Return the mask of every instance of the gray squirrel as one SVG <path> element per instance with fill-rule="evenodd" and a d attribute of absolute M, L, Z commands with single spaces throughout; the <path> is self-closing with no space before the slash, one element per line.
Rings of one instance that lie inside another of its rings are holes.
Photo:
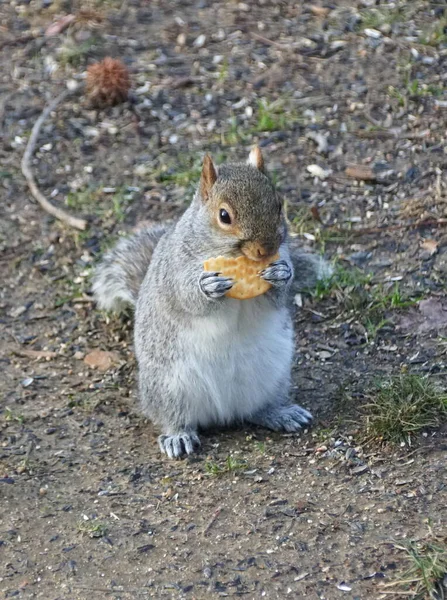
<path fill-rule="evenodd" d="M 291 368 L 294 352 L 294 334 L 288 299 L 298 290 L 315 286 L 317 279 L 330 275 L 330 266 L 320 257 L 303 251 L 295 241 L 289 242 L 282 204 L 267 173 L 260 149 L 256 146 L 250 153 L 247 164 L 226 164 L 216 167 L 209 156 L 205 155 L 199 186 L 190 205 L 177 222 L 142 230 L 127 239 L 123 238 L 103 259 L 95 273 L 93 291 L 99 307 L 106 310 L 118 310 L 128 303 L 135 307 L 135 349 L 139 370 L 139 390 L 142 412 L 161 428 L 159 448 L 172 459 L 195 453 L 200 447 L 198 431 L 211 426 L 245 422 L 265 427 L 275 431 L 294 432 L 311 423 L 312 416 L 307 410 L 290 402 Z M 256 261 L 275 256 L 279 251 L 279 257 L 259 274 L 272 285 L 265 294 L 249 300 L 237 300 L 225 296 L 235 282 L 221 273 L 204 271 L 204 261 L 216 256 L 236 257 L 242 255 Z"/>

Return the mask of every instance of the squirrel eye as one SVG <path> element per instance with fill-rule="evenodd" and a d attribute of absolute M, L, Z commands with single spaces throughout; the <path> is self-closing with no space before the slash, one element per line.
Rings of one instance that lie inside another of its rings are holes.
<path fill-rule="evenodd" d="M 229 212 L 224 209 L 220 209 L 219 212 L 219 218 L 222 223 L 227 224 L 231 224 L 231 218 Z"/>

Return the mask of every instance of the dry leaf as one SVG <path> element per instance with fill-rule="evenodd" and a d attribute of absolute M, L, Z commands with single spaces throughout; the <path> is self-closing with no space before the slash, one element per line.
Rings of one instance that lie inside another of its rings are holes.
<path fill-rule="evenodd" d="M 329 14 L 330 10 L 329 8 L 315 5 L 311 5 L 309 8 L 310 11 L 313 15 L 321 17 L 325 17 Z"/>
<path fill-rule="evenodd" d="M 346 167 L 345 174 L 349 177 L 360 180 L 368 181 L 372 181 L 376 180 L 376 175 L 371 167 L 364 165 L 353 165 Z"/>
<path fill-rule="evenodd" d="M 96 368 L 101 371 L 105 371 L 109 369 L 113 364 L 119 361 L 118 355 L 114 352 L 104 351 L 98 350 L 94 350 L 85 356 L 84 363 L 92 368 Z"/>
<path fill-rule="evenodd" d="M 46 29 L 45 33 L 45 37 L 50 37 L 55 36 L 63 32 L 76 18 L 72 13 L 61 18 L 54 22 Z"/>
<path fill-rule="evenodd" d="M 310 209 L 311 214 L 314 220 L 318 221 L 318 222 L 322 223 L 322 220 L 319 211 L 318 207 L 314 205 Z"/>
<path fill-rule="evenodd" d="M 438 243 L 436 240 L 432 239 L 426 239 L 420 243 L 420 247 L 424 250 L 428 252 L 431 256 L 435 254 L 437 254 L 436 253 L 438 249 Z"/>

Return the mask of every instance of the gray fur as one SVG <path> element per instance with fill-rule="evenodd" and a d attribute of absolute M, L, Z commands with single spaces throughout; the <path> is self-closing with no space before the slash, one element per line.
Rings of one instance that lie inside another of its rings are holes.
<path fill-rule="evenodd" d="M 196 431 L 205 427 L 246 421 L 281 431 L 293 432 L 310 423 L 311 413 L 289 401 L 290 377 L 293 354 L 293 327 L 287 303 L 294 271 L 301 288 L 313 285 L 324 269 L 324 263 L 312 255 L 299 253 L 290 256 L 285 224 L 273 186 L 265 174 L 252 165 L 227 165 L 219 169 L 217 179 L 206 201 L 201 198 L 199 188 L 190 206 L 176 224 L 163 230 L 144 230 L 128 240 L 121 240 L 116 248 L 104 258 L 95 277 L 94 290 L 101 308 L 113 308 L 127 301 L 135 306 L 135 349 L 139 367 L 139 386 L 142 411 L 164 431 L 159 440 L 160 449 L 172 459 L 194 453 L 201 445 Z M 280 258 L 261 274 L 273 287 L 263 296 L 244 302 L 224 296 L 233 283 L 231 279 L 203 271 L 203 262 L 211 257 L 240 255 L 242 243 L 259 240 L 273 255 L 279 248 Z M 237 212 L 240 238 L 223 231 L 213 223 L 214 208 L 223 199 Z"/>
<path fill-rule="evenodd" d="M 92 288 L 99 307 L 105 310 L 112 310 L 118 312 L 127 305 L 135 306 L 141 284 L 147 271 L 155 247 L 160 239 L 169 228 L 168 224 L 145 228 L 130 237 L 120 239 L 115 248 L 107 253 L 103 258 L 100 266 L 96 271 Z"/>

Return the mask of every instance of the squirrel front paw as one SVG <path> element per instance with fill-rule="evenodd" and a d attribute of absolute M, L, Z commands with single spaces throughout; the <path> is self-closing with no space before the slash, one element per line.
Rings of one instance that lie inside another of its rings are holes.
<path fill-rule="evenodd" d="M 160 450 L 170 458 L 179 459 L 197 452 L 201 445 L 199 437 L 193 432 L 183 432 L 173 435 L 161 435 L 158 439 Z"/>
<path fill-rule="evenodd" d="M 289 282 L 293 274 L 291 265 L 285 260 L 279 260 L 272 263 L 260 273 L 261 277 L 268 282 L 277 287 L 285 285 Z"/>
<path fill-rule="evenodd" d="M 218 272 L 208 272 L 204 271 L 199 278 L 199 286 L 201 290 L 208 298 L 215 299 L 222 297 L 231 289 L 234 284 L 233 279 L 226 277 L 220 276 Z"/>

